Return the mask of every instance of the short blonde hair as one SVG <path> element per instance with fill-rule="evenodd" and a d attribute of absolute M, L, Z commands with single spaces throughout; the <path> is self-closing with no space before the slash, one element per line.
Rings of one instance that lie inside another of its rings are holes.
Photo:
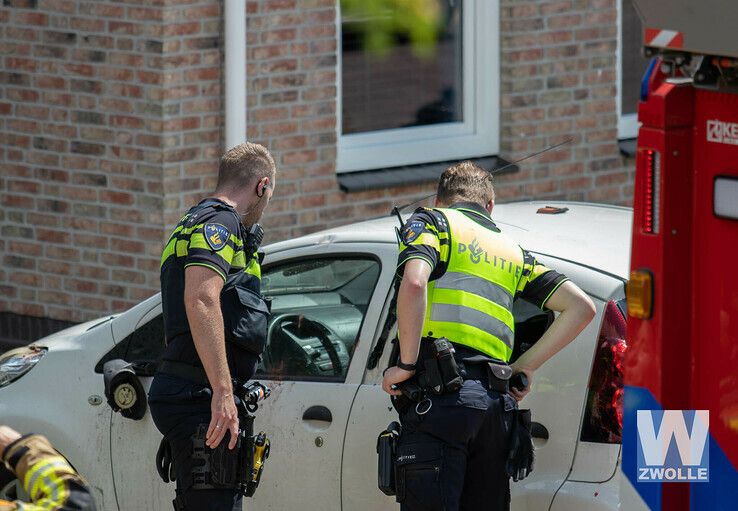
<path fill-rule="evenodd" d="M 449 205 L 459 201 L 469 201 L 485 206 L 491 201 L 494 201 L 495 195 L 493 184 L 492 174 L 478 165 L 470 161 L 463 161 L 446 169 L 441 176 L 438 185 L 437 197 L 439 202 Z"/>
<path fill-rule="evenodd" d="M 269 177 L 273 182 L 276 171 L 276 166 L 273 158 L 265 147 L 257 143 L 245 142 L 230 149 L 221 157 L 218 176 L 217 190 L 243 186 L 253 183 L 265 177 Z"/>

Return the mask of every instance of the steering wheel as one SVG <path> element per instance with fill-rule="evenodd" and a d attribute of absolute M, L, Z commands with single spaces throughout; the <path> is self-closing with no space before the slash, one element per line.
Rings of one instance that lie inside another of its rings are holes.
<path fill-rule="evenodd" d="M 309 361 L 306 365 L 310 365 L 312 362 L 309 355 L 303 348 L 300 340 L 310 336 L 317 338 L 327 353 L 332 364 L 334 376 L 343 375 L 343 367 L 336 347 L 331 340 L 331 337 L 340 339 L 340 336 L 322 322 L 309 318 L 302 314 L 288 313 L 284 313 L 273 317 L 269 325 L 267 336 L 269 349 L 271 358 L 273 336 L 276 332 L 280 331 L 294 343 L 299 348 L 299 352 Z M 293 323 L 299 333 L 305 335 L 299 336 L 294 334 L 283 326 L 289 323 Z"/>

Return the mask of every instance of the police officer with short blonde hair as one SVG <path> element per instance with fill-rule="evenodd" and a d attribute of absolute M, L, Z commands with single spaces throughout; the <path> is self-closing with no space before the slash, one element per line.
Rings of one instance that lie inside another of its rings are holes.
<path fill-rule="evenodd" d="M 240 426 L 233 381 L 240 385 L 252 377 L 266 340 L 267 306 L 260 293 L 260 262 L 256 252 L 262 237 L 253 234 L 274 190 L 276 169 L 275 163 L 267 148 L 247 141 L 227 151 L 221 159 L 215 193 L 188 210 L 174 229 L 164 249 L 161 260 L 162 309 L 167 344 L 149 392 L 149 402 L 153 420 L 164 438 L 160 452 L 161 457 L 171 459 L 177 486 L 174 507 L 178 510 L 222 510 L 241 509 L 241 496 L 231 468 L 240 459 L 237 448 Z M 166 481 L 169 471 L 165 468 L 159 472 Z M 230 323 L 246 331 L 236 333 Z M 224 307 L 233 304 L 235 299 L 234 311 Z"/>
<path fill-rule="evenodd" d="M 595 314 L 594 305 L 583 291 L 561 274 L 538 263 L 533 256 L 503 234 L 491 218 L 495 198 L 491 174 L 468 160 L 448 168 L 440 178 L 435 208 L 421 208 L 412 215 L 401 232 L 398 274 L 402 277 L 397 300 L 399 347 L 399 360 L 384 373 L 383 390 L 399 397 L 403 384 L 418 381 L 426 397 L 423 402 L 399 407 L 402 430 L 396 455 L 397 497 L 403 510 L 507 510 L 510 503 L 508 464 L 517 404 L 528 392 L 536 370 L 577 336 Z M 508 367 L 513 348 L 514 332 L 513 301 L 518 298 L 560 313 L 538 342 Z M 445 346 L 454 348 L 453 360 L 460 376 L 457 383 L 450 385 L 444 368 L 435 369 Z M 529 382 L 525 388 L 513 389 L 509 384 L 511 374 L 523 373 Z"/>

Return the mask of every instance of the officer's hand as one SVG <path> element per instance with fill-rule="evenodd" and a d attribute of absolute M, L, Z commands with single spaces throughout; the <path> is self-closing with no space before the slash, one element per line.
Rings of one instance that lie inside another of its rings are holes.
<path fill-rule="evenodd" d="M 516 367 L 514 363 L 511 366 L 513 374 L 520 373 L 524 373 L 528 380 L 528 386 L 521 391 L 516 388 L 511 387 L 509 393 L 519 402 L 529 393 L 532 384 L 534 371 L 530 369 L 522 367 Z"/>
<path fill-rule="evenodd" d="M 401 369 L 397 366 L 393 366 L 385 371 L 382 386 L 384 391 L 391 395 L 401 395 L 401 391 L 392 388 L 392 386 L 402 382 L 408 379 L 414 375 L 414 371 L 409 371 Z"/>
<path fill-rule="evenodd" d="M 21 434 L 13 429 L 9 427 L 4 425 L 0 425 L 0 453 L 2 453 L 8 445 L 22 437 Z"/>
<path fill-rule="evenodd" d="M 234 394 L 214 391 L 211 402 L 211 419 L 206 436 L 206 445 L 213 449 L 217 447 L 225 436 L 226 431 L 230 431 L 229 449 L 233 449 L 236 445 L 239 427 L 238 414 L 233 395 Z"/>

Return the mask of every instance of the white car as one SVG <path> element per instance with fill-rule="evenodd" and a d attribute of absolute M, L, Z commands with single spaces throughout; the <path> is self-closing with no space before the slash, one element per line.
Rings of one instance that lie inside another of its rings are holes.
<path fill-rule="evenodd" d="M 367 369 L 368 358 L 386 320 L 397 256 L 396 218 L 388 217 L 342 227 L 270 245 L 263 266 L 263 292 L 273 298 L 269 343 L 256 378 L 271 387 L 273 393 L 258 409 L 255 430 L 266 430 L 273 446 L 255 499 L 243 499 L 248 510 L 333 510 L 368 511 L 395 510 L 399 506 L 377 489 L 376 436 L 397 416 L 380 385 L 382 368 L 386 367 L 391 345 L 388 341 L 378 366 Z M 614 510 L 618 508 L 618 465 L 620 457 L 618 401 L 623 393 L 619 359 L 624 348 L 624 285 L 629 269 L 631 210 L 624 208 L 580 203 L 530 202 L 496 205 L 493 216 L 500 227 L 541 262 L 565 274 L 589 294 L 597 307 L 597 316 L 578 338 L 536 373 L 533 390 L 522 403 L 533 411 L 536 465 L 531 477 L 512 485 L 514 510 Z M 158 294 L 122 314 L 79 325 L 0 356 L 0 421 L 21 430 L 44 433 L 91 483 L 101 510 L 171 510 L 174 484 L 164 485 L 155 472 L 154 457 L 161 438 L 148 413 L 137 422 L 112 411 L 103 396 L 102 364 L 109 359 L 155 360 L 164 345 L 160 298 Z M 516 304 L 516 346 L 535 343 L 553 316 L 519 300 Z M 329 333 L 319 338 L 298 325 L 298 314 L 323 324 Z M 536 212 L 544 205 L 560 208 L 555 215 Z M 145 389 L 152 378 L 141 376 Z"/>

